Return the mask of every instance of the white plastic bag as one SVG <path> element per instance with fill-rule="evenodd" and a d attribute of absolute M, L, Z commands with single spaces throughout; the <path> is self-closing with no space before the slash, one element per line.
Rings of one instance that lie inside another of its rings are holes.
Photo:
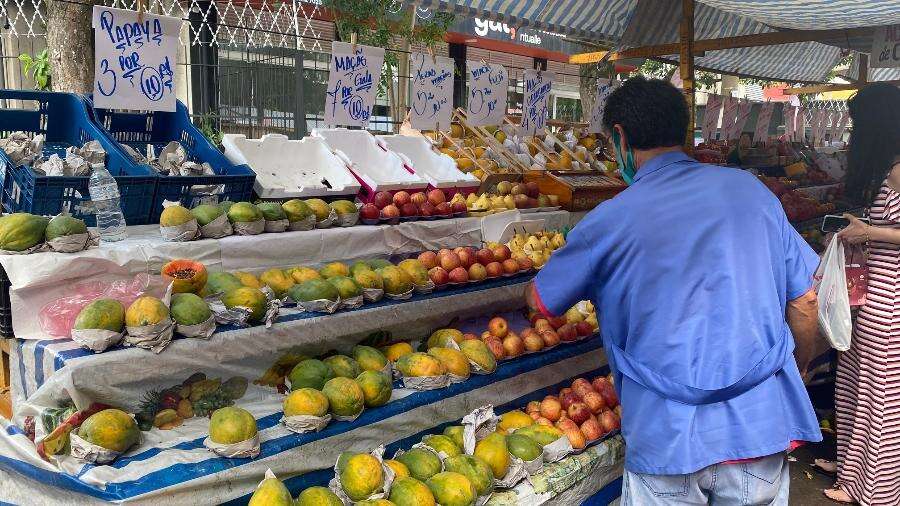
<path fill-rule="evenodd" d="M 839 351 L 845 351 L 850 348 L 852 329 L 852 325 L 845 267 L 845 256 L 843 242 L 835 237 L 830 243 L 816 272 L 815 276 L 818 299 L 818 319 L 820 328 L 833 347 Z"/>

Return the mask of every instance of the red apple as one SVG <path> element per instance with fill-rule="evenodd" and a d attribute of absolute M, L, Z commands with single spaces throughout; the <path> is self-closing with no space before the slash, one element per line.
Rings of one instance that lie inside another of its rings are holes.
<path fill-rule="evenodd" d="M 434 189 L 429 191 L 427 195 L 427 199 L 435 206 L 437 206 L 442 203 L 446 203 L 446 195 L 442 190 L 438 189 Z"/>
<path fill-rule="evenodd" d="M 419 215 L 419 210 L 415 204 L 409 202 L 402 205 L 400 209 L 401 211 L 401 215 L 405 217 L 413 217 Z"/>
<path fill-rule="evenodd" d="M 545 418 L 554 422 L 560 419 L 560 416 L 563 409 L 559 400 L 553 397 L 548 396 L 543 399 L 540 404 L 540 414 Z"/>
<path fill-rule="evenodd" d="M 487 275 L 487 272 L 484 266 L 480 264 L 474 263 L 468 267 L 468 271 L 469 279 L 473 281 L 480 281 L 486 279 Z"/>
<path fill-rule="evenodd" d="M 521 257 L 516 260 L 519 266 L 519 269 L 525 271 L 529 270 L 533 268 L 533 261 L 526 257 Z"/>
<path fill-rule="evenodd" d="M 548 329 L 539 332 L 540 337 L 544 340 L 545 347 L 552 347 L 557 345 L 561 341 L 558 335 L 553 329 Z"/>
<path fill-rule="evenodd" d="M 436 214 L 442 216 L 446 216 L 452 214 L 452 208 L 450 204 L 446 202 L 442 202 L 436 206 Z"/>
<path fill-rule="evenodd" d="M 440 255 L 440 264 L 446 271 L 450 272 L 457 268 L 461 267 L 460 257 L 456 253 L 450 252 L 443 255 Z"/>
<path fill-rule="evenodd" d="M 608 379 L 604 376 L 600 376 L 593 379 L 591 383 L 594 390 L 600 393 L 604 387 L 603 384 L 608 384 Z"/>
<path fill-rule="evenodd" d="M 532 181 L 525 183 L 526 189 L 525 193 L 532 198 L 537 198 L 539 195 L 539 187 L 537 182 Z"/>
<path fill-rule="evenodd" d="M 489 321 L 488 326 L 488 331 L 494 336 L 501 339 L 505 338 L 509 333 L 509 329 L 508 322 L 504 318 L 500 317 L 494 317 Z"/>
<path fill-rule="evenodd" d="M 410 202 L 419 206 L 427 201 L 427 198 L 424 192 L 415 192 L 410 197 Z"/>
<path fill-rule="evenodd" d="M 538 425 L 542 425 L 546 426 L 553 427 L 553 422 L 546 418 L 542 416 L 535 420 L 535 424 Z"/>
<path fill-rule="evenodd" d="M 509 259 L 511 255 L 511 251 L 509 249 L 506 245 L 499 245 L 492 249 L 493 256 L 495 261 L 503 262 L 504 260 Z"/>
<path fill-rule="evenodd" d="M 588 380 L 584 378 L 578 378 L 572 382 L 572 390 L 578 394 L 583 397 L 586 392 L 593 392 L 595 391 Z"/>
<path fill-rule="evenodd" d="M 418 259 L 426 269 L 431 269 L 438 266 L 439 261 L 438 257 L 436 253 L 432 251 L 426 251 L 418 255 Z"/>
<path fill-rule="evenodd" d="M 614 407 L 618 405 L 619 401 L 617 393 L 611 383 L 607 383 L 607 385 L 603 389 L 599 391 L 600 395 L 602 396 L 608 407 Z"/>
<path fill-rule="evenodd" d="M 493 253 L 490 249 L 484 248 L 477 251 L 475 255 L 477 262 L 485 266 L 495 261 Z"/>
<path fill-rule="evenodd" d="M 383 218 L 390 219 L 399 217 L 401 213 L 398 207 L 392 204 L 388 204 L 383 208 L 381 210 L 381 215 Z"/>
<path fill-rule="evenodd" d="M 370 203 L 368 204 L 364 204 L 360 209 L 360 218 L 366 220 L 375 220 L 379 219 L 380 215 L 380 209 L 374 204 Z"/>
<path fill-rule="evenodd" d="M 506 357 L 505 350 L 500 340 L 491 336 L 487 339 L 484 340 L 485 345 L 490 349 L 496 360 L 500 360 Z"/>
<path fill-rule="evenodd" d="M 468 274 L 465 268 L 460 267 L 456 267 L 449 272 L 449 277 L 451 282 L 456 283 L 463 283 L 468 282 Z"/>
<path fill-rule="evenodd" d="M 592 413 L 597 414 L 607 407 L 605 402 L 600 394 L 594 391 L 590 391 L 583 395 L 583 399 L 584 403 L 588 406 Z"/>
<path fill-rule="evenodd" d="M 522 338 L 524 339 L 529 336 L 535 336 L 539 337 L 539 335 L 535 329 L 529 327 L 524 329 L 519 333 Z"/>
<path fill-rule="evenodd" d="M 527 405 L 525 409 L 526 413 L 538 412 L 539 414 L 541 405 L 540 401 L 530 401 Z"/>
<path fill-rule="evenodd" d="M 401 190 L 393 194 L 392 200 L 394 204 L 402 208 L 406 204 L 411 203 L 411 197 L 409 193 Z"/>
<path fill-rule="evenodd" d="M 545 345 L 543 339 L 538 335 L 534 333 L 529 333 L 527 336 L 523 336 L 522 339 L 524 343 L 525 349 L 530 352 L 537 352 L 542 350 Z"/>
<path fill-rule="evenodd" d="M 503 273 L 503 269 L 502 265 L 498 262 L 491 262 L 485 266 L 487 271 L 488 278 L 493 278 L 501 276 Z"/>
<path fill-rule="evenodd" d="M 479 337 L 476 335 L 471 333 L 467 333 L 463 335 L 463 340 L 479 340 Z"/>
<path fill-rule="evenodd" d="M 384 209 L 385 207 L 389 205 L 393 202 L 391 194 L 388 192 L 382 191 L 376 193 L 373 199 L 373 204 L 380 209 Z"/>
<path fill-rule="evenodd" d="M 571 342 L 577 340 L 578 335 L 574 324 L 569 324 L 567 323 L 557 329 L 557 331 L 561 341 L 566 342 Z"/>
<path fill-rule="evenodd" d="M 457 253 L 459 257 L 462 266 L 468 268 L 475 265 L 475 257 L 470 248 L 460 248 L 460 251 Z"/>
<path fill-rule="evenodd" d="M 603 434 L 605 432 L 601 426 L 600 422 L 593 415 L 580 425 L 581 431 L 589 442 L 600 438 Z"/>
<path fill-rule="evenodd" d="M 541 413 L 532 411 L 533 412 L 527 412 L 527 413 L 535 422 L 540 418 L 541 418 L 540 414 Z"/>
<path fill-rule="evenodd" d="M 429 269 L 428 274 L 431 281 L 437 286 L 441 286 L 449 282 L 449 276 L 448 272 L 439 266 L 436 266 Z"/>
<path fill-rule="evenodd" d="M 549 320 L 550 325 L 555 329 L 557 330 L 567 323 L 565 317 L 551 317 Z"/>
<path fill-rule="evenodd" d="M 577 402 L 570 405 L 567 410 L 568 415 L 570 419 L 574 422 L 579 425 L 587 420 L 592 415 L 590 410 L 587 405 L 582 402 Z"/>
<path fill-rule="evenodd" d="M 505 274 L 514 274 L 519 272 L 519 266 L 517 261 L 512 259 L 505 259 L 501 264 L 503 270 Z"/>
<path fill-rule="evenodd" d="M 452 250 L 445 248 L 438 250 L 437 254 L 439 258 L 449 253 L 453 252 Z"/>
<path fill-rule="evenodd" d="M 560 401 L 564 409 L 568 409 L 572 404 L 582 402 L 582 400 L 573 392 L 569 392 L 565 393 L 560 393 Z"/>
<path fill-rule="evenodd" d="M 462 202 L 455 202 L 451 204 L 452 213 L 453 212 L 454 214 L 459 213 L 466 213 L 468 209 L 467 208 L 466 204 Z"/>
<path fill-rule="evenodd" d="M 502 343 L 507 355 L 511 357 L 516 357 L 524 353 L 525 348 L 522 339 L 517 335 L 513 333 L 509 333 L 503 340 Z"/>
<path fill-rule="evenodd" d="M 425 202 L 419 206 L 419 214 L 422 216 L 433 216 L 438 214 L 435 206 L 429 202 Z"/>
<path fill-rule="evenodd" d="M 496 339 L 490 332 L 486 330 L 487 331 L 482 332 L 481 336 L 481 340 L 483 341 L 487 341 L 489 339 Z"/>
<path fill-rule="evenodd" d="M 620 428 L 620 420 L 618 416 L 612 411 L 606 410 L 599 415 L 599 420 L 602 427 L 604 434 Z"/>
<path fill-rule="evenodd" d="M 535 329 L 540 332 L 547 330 L 554 330 L 547 319 L 540 315 L 537 316 L 539 317 L 535 319 L 533 323 Z"/>
<path fill-rule="evenodd" d="M 576 332 L 578 336 L 583 337 L 587 336 L 593 333 L 593 329 L 589 323 L 583 321 L 575 324 L 576 328 Z"/>

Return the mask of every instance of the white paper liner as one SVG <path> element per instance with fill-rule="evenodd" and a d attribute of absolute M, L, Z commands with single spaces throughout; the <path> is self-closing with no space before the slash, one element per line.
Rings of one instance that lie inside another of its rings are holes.
<path fill-rule="evenodd" d="M 386 376 L 390 379 L 393 380 L 394 376 L 393 375 L 393 365 L 389 360 L 381 370 L 380 372 Z"/>
<path fill-rule="evenodd" d="M 112 462 L 123 453 L 107 449 L 89 442 L 79 436 L 76 431 L 72 431 L 69 436 L 70 442 L 70 453 L 72 457 L 84 462 L 99 465 L 104 465 Z"/>
<path fill-rule="evenodd" d="M 364 300 L 366 302 L 376 302 L 382 299 L 385 293 L 383 289 L 373 288 L 362 288 Z"/>
<path fill-rule="evenodd" d="M 543 447 L 543 458 L 545 462 L 550 463 L 556 462 L 564 458 L 575 451 L 570 442 L 567 436 L 563 435 L 553 442 Z"/>
<path fill-rule="evenodd" d="M 336 223 L 341 227 L 348 227 L 356 225 L 359 221 L 359 213 L 340 214 L 337 216 Z"/>
<path fill-rule="evenodd" d="M 267 298 L 267 305 L 264 317 L 264 324 L 266 329 L 270 328 L 276 319 L 282 305 L 282 300 L 275 298 L 274 294 L 269 287 L 266 286 L 261 289 Z"/>
<path fill-rule="evenodd" d="M 322 229 L 331 227 L 334 223 L 338 216 L 335 210 L 331 209 L 328 215 L 324 220 L 316 222 L 316 228 Z"/>
<path fill-rule="evenodd" d="M 310 415 L 303 415 L 283 416 L 280 422 L 290 431 L 296 433 L 300 433 L 317 432 L 325 428 L 331 422 L 331 415 L 327 414 L 321 417 Z"/>
<path fill-rule="evenodd" d="M 72 253 L 82 251 L 94 246 L 99 246 L 99 236 L 92 235 L 91 233 L 82 233 L 59 237 L 46 242 L 48 248 L 53 251 L 63 253 Z"/>
<path fill-rule="evenodd" d="M 122 343 L 126 346 L 132 346 L 150 350 L 158 354 L 171 342 L 175 326 L 174 322 L 171 318 L 167 318 L 157 324 L 135 327 L 126 327 L 127 332 Z"/>
<path fill-rule="evenodd" d="M 340 307 L 346 309 L 354 309 L 358 308 L 362 306 L 364 301 L 364 295 L 360 293 L 360 295 L 341 300 Z"/>
<path fill-rule="evenodd" d="M 123 332 L 115 332 L 103 329 L 73 329 L 70 336 L 74 342 L 85 348 L 89 349 L 97 353 L 103 352 L 108 348 L 119 343 L 123 337 Z"/>
<path fill-rule="evenodd" d="M 384 480 L 381 489 L 363 500 L 368 500 L 385 499 L 389 496 L 391 487 L 395 477 L 394 471 L 384 463 L 383 455 L 385 450 L 383 444 L 369 453 L 381 463 Z M 337 466 L 337 461 L 333 467 L 335 475 L 328 483 L 328 488 L 337 495 L 346 506 L 351 506 L 355 503 L 344 491 L 340 482 Z"/>
<path fill-rule="evenodd" d="M 411 298 L 415 289 L 411 289 L 405 292 L 398 294 L 392 294 L 385 292 L 386 297 L 392 300 L 407 300 Z"/>
<path fill-rule="evenodd" d="M 306 231 L 311 230 L 316 227 L 316 222 L 315 215 L 312 214 L 302 219 L 297 221 L 289 222 L 289 230 L 294 231 Z"/>
<path fill-rule="evenodd" d="M 456 375 L 454 374 L 448 373 L 447 375 L 449 379 L 450 384 L 460 383 L 466 381 L 469 377 Z"/>
<path fill-rule="evenodd" d="M 227 308 L 221 300 L 221 294 L 213 294 L 204 299 L 208 304 L 212 312 L 216 322 L 223 325 L 232 324 L 241 327 L 245 327 L 249 325 L 248 321 L 252 312 L 247 308 L 239 307 Z"/>
<path fill-rule="evenodd" d="M 425 294 L 430 293 L 434 290 L 435 286 L 433 282 L 430 281 L 425 284 L 419 285 L 414 285 L 413 289 L 415 293 L 421 293 Z"/>
<path fill-rule="evenodd" d="M 433 376 L 413 377 L 403 376 L 402 379 L 404 387 L 417 390 L 433 390 L 447 387 L 450 383 L 449 375 L 443 374 L 444 375 Z"/>
<path fill-rule="evenodd" d="M 364 410 L 354 415 L 342 415 L 332 414 L 333 419 L 337 421 L 344 421 L 351 422 L 356 420 L 361 415 Z"/>
<path fill-rule="evenodd" d="M 278 233 L 286 231 L 288 229 L 290 222 L 286 219 L 282 219 L 280 220 L 265 220 L 264 230 L 268 233 Z"/>
<path fill-rule="evenodd" d="M 161 225 L 160 230 L 162 237 L 168 241 L 181 242 L 191 241 L 195 239 L 200 235 L 198 223 L 197 223 L 196 219 L 192 219 L 187 222 L 177 226 L 166 227 Z"/>
<path fill-rule="evenodd" d="M 175 324 L 175 331 L 180 335 L 190 338 L 199 338 L 208 339 L 215 333 L 216 327 L 216 318 L 213 313 L 207 320 L 198 324 L 190 325 Z"/>
<path fill-rule="evenodd" d="M 332 301 L 325 299 L 321 299 L 309 301 L 296 301 L 298 309 L 307 312 L 317 312 L 331 314 L 337 311 L 341 305 L 341 300 L 339 297 L 336 301 Z"/>
<path fill-rule="evenodd" d="M 232 235 L 233 229 L 231 224 L 226 215 L 224 213 L 206 225 L 200 227 L 200 233 L 203 238 L 212 238 L 216 239 Z"/>
<path fill-rule="evenodd" d="M 494 413 L 493 405 L 485 405 L 474 410 L 462 419 L 463 431 L 463 444 L 464 454 L 473 455 L 476 443 L 491 433 L 495 432 L 499 419 Z"/>
<path fill-rule="evenodd" d="M 277 477 L 274 473 L 270 468 L 267 468 L 266 472 L 264 474 L 264 478 L 258 483 L 257 488 L 258 489 L 263 484 L 265 480 L 270 479 L 277 479 Z"/>
<path fill-rule="evenodd" d="M 475 506 L 483 506 L 489 501 L 492 496 L 493 491 L 493 487 L 490 491 L 485 494 L 481 496 L 476 497 Z"/>
<path fill-rule="evenodd" d="M 512 488 L 521 481 L 527 478 L 529 474 L 526 470 L 524 461 L 514 456 L 510 455 L 510 464 L 506 475 L 502 478 L 494 480 L 495 488 L 502 488 L 507 489 Z"/>
<path fill-rule="evenodd" d="M 523 461 L 523 465 L 526 473 L 529 476 L 537 474 L 542 471 L 544 462 L 543 453 L 540 456 L 530 461 Z"/>
<path fill-rule="evenodd" d="M 265 230 L 265 219 L 260 219 L 252 222 L 235 222 L 231 224 L 235 235 L 257 235 L 261 233 Z"/>
<path fill-rule="evenodd" d="M 260 452 L 260 446 L 259 435 L 258 433 L 251 438 L 237 443 L 227 444 L 217 443 L 213 441 L 207 436 L 203 442 L 204 446 L 213 452 L 221 456 L 228 458 L 256 458 Z"/>

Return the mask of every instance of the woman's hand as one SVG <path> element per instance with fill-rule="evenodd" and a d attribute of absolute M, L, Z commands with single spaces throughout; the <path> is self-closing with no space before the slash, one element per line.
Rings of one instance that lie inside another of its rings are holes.
<path fill-rule="evenodd" d="M 843 241 L 848 244 L 859 244 L 867 242 L 869 239 L 870 226 L 860 220 L 856 217 L 850 214 L 844 214 L 843 217 L 849 220 L 850 224 L 845 228 L 838 232 L 837 236 Z"/>

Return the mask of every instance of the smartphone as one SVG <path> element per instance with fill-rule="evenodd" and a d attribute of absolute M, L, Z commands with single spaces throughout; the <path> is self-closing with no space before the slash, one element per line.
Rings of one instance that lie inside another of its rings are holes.
<path fill-rule="evenodd" d="M 846 227 L 850 224 L 850 221 L 842 216 L 836 215 L 828 215 L 824 216 L 821 228 L 822 232 L 826 233 L 837 232 Z M 868 224 L 871 221 L 867 218 L 858 218 L 863 222 Z"/>

